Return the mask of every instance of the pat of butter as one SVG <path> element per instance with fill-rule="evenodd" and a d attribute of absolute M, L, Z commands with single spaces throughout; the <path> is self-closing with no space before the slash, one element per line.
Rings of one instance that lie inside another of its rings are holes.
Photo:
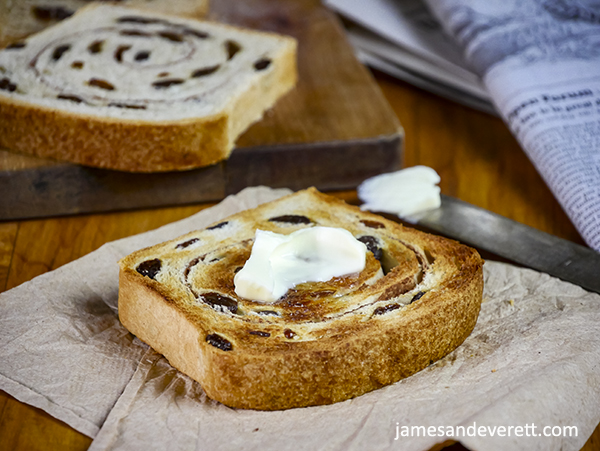
<path fill-rule="evenodd" d="M 234 277 L 235 292 L 240 297 L 268 303 L 273 303 L 284 295 L 288 290 L 301 283 L 308 282 L 323 282 L 332 278 L 359 272 L 365 268 L 367 248 L 346 229 L 318 226 L 296 231 L 288 235 L 283 235 L 267 231 L 257 230 L 251 254 L 244 266 Z"/>
<path fill-rule="evenodd" d="M 373 177 L 363 182 L 358 188 L 358 196 L 364 203 L 360 208 L 367 210 L 392 213 L 404 218 L 428 210 L 438 208 L 441 204 L 440 187 L 436 186 L 440 181 L 439 175 L 431 168 L 424 166 L 415 166 L 402 170 Z"/>

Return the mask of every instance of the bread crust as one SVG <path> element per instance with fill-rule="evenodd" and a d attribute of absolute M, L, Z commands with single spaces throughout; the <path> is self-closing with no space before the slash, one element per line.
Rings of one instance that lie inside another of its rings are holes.
<path fill-rule="evenodd" d="M 130 172 L 159 172 L 189 169 L 211 165 L 228 158 L 239 135 L 253 123 L 260 120 L 265 110 L 273 106 L 278 99 L 292 89 L 297 82 L 296 43 L 293 39 L 264 32 L 250 31 L 254 35 L 270 36 L 279 42 L 277 51 L 269 56 L 273 62 L 268 70 L 262 71 L 244 91 L 235 93 L 213 114 L 174 120 L 168 120 L 144 118 L 140 112 L 140 119 L 99 115 L 39 104 L 29 98 L 20 97 L 17 93 L 0 90 L 0 146 L 19 152 L 90 166 Z M 150 17 L 177 20 L 169 16 L 161 16 L 135 9 L 119 7 L 119 11 Z M 107 5 L 90 5 L 76 14 L 88 14 L 99 8 L 107 8 Z M 234 26 L 220 25 L 222 29 L 240 30 Z"/>
<path fill-rule="evenodd" d="M 12 99 L 0 98 L 0 145 L 9 149 L 42 157 L 71 162 L 84 165 L 130 172 L 156 172 L 187 169 L 211 165 L 228 157 L 233 145 L 228 132 L 228 116 L 224 114 L 193 120 L 170 122 L 151 122 L 95 117 L 42 107 Z"/>
<path fill-rule="evenodd" d="M 167 243 L 133 253 L 120 261 L 119 317 L 126 328 L 165 356 L 177 368 L 199 382 L 209 397 L 235 408 L 273 410 L 334 403 L 355 397 L 410 376 L 443 357 L 460 345 L 474 328 L 479 312 L 483 288 L 482 261 L 476 251 L 453 241 L 413 230 L 351 206 L 311 189 L 234 216 L 228 221 L 241 222 L 256 219 L 265 212 L 289 210 L 294 204 L 320 203 L 320 212 L 328 211 L 335 215 L 384 225 L 386 232 L 413 246 L 417 255 L 425 256 L 430 262 L 421 262 L 422 279 L 394 294 L 390 287 L 403 283 L 406 274 L 392 270 L 383 278 L 361 291 L 365 285 L 353 289 L 359 293 L 357 304 L 336 306 L 334 296 L 321 298 L 319 302 L 334 305 L 332 310 L 320 311 L 316 303 L 308 303 L 304 306 L 313 310 L 313 317 L 285 316 L 285 310 L 294 309 L 284 298 L 279 303 L 284 312 L 279 320 L 247 319 L 208 307 L 186 292 L 185 284 L 170 284 L 141 275 L 135 267 L 149 258 L 162 257 L 169 280 L 179 277 L 176 269 L 165 264 L 174 256 L 167 250 L 196 237 L 206 240 L 207 233 L 193 233 Z M 206 337 L 216 333 L 233 343 L 233 349 L 225 350 L 210 344 Z M 232 296 L 227 287 L 227 275 L 216 283 L 222 293 Z M 319 216 L 316 221 L 321 225 L 333 219 Z M 308 295 L 323 287 L 306 286 Z M 352 233 L 357 234 L 356 225 L 346 224 Z M 296 331 L 297 337 L 286 335 L 285 329 Z M 352 284 L 350 278 L 340 284 Z"/>

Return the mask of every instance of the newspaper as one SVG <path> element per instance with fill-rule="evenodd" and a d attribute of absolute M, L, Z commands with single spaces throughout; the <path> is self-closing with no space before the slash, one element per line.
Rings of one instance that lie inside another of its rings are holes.
<path fill-rule="evenodd" d="M 600 2 L 593 0 L 506 0 L 500 3 L 481 0 L 426 0 L 429 10 L 463 52 L 463 68 L 469 68 L 479 76 L 494 105 L 589 246 L 600 252 Z M 375 0 L 378 7 L 371 9 L 371 2 L 330 0 L 329 4 L 350 18 L 360 18 L 360 23 L 401 48 L 408 48 L 424 61 L 440 63 L 438 57 L 446 55 L 446 69 L 460 64 L 448 49 L 448 45 L 437 28 L 426 41 L 415 30 L 415 14 L 401 14 L 407 9 L 398 5 L 410 5 L 414 12 L 416 0 Z M 394 28 L 393 20 L 400 31 L 391 32 Z M 384 14 L 386 20 L 375 25 Z M 405 26 L 413 18 L 411 26 Z"/>
<path fill-rule="evenodd" d="M 371 0 L 367 2 L 360 0 L 327 0 L 326 4 L 344 17 L 349 39 L 361 61 L 368 65 L 419 87 L 447 98 L 492 114 L 497 114 L 489 96 L 478 75 L 471 70 L 465 62 L 459 45 L 447 36 L 439 23 L 422 0 L 406 0 L 402 1 L 382 0 Z"/>

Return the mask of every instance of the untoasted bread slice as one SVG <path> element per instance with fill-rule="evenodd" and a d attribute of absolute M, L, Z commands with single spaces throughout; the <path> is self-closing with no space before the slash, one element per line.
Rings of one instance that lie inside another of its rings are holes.
<path fill-rule="evenodd" d="M 186 19 L 108 4 L 91 4 L 58 24 L 0 51 L 0 145 L 13 150 L 86 165 L 133 172 L 151 172 L 181 170 L 210 165 L 228 157 L 238 136 L 295 85 L 297 79 L 296 60 L 296 42 L 293 38 L 211 22 Z"/>
<path fill-rule="evenodd" d="M 271 410 L 333 403 L 351 398 L 397 381 L 422 369 L 451 352 L 470 334 L 477 320 L 482 296 L 482 260 L 476 251 L 453 241 L 420 232 L 346 204 L 337 199 L 309 189 L 240 213 L 200 231 L 196 231 L 174 240 L 133 253 L 120 261 L 119 317 L 126 328 L 167 358 L 172 365 L 199 382 L 210 397 L 232 407 Z M 298 285 L 272 305 L 241 298 L 234 291 L 233 277 L 249 257 L 256 228 L 284 234 L 315 225 L 343 227 L 368 246 L 366 267 L 360 274 Z M 383 268 L 385 276 L 378 278 L 375 274 Z"/>

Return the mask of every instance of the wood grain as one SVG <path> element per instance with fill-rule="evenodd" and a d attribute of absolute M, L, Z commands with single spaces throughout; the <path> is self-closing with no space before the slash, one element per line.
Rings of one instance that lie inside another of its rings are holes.
<path fill-rule="evenodd" d="M 19 402 L 4 392 L 0 390 L 0 451 L 25 450 L 29 451 L 62 450 L 79 451 L 86 450 L 91 444 L 91 439 L 77 432 L 65 424 L 57 420 L 40 410 Z"/>
<path fill-rule="evenodd" d="M 8 223 L 4 224 L 0 224 L 0 291 L 5 291 L 8 277 L 9 269 L 11 267 L 14 245 L 18 228 L 18 224 L 14 223 Z"/>
<path fill-rule="evenodd" d="M 262 121 L 255 124 L 238 140 L 240 149 L 266 145 L 329 142 L 333 140 L 352 141 L 369 139 L 375 136 L 385 136 L 398 132 L 399 126 L 387 102 L 366 68 L 358 63 L 339 22 L 331 12 L 322 7 L 320 0 L 281 0 L 277 1 L 245 0 L 242 6 L 232 7 L 232 1 L 221 0 L 211 5 L 210 19 L 293 36 L 298 40 L 298 57 L 299 83 L 296 89 L 281 100 L 278 104 Z"/>

